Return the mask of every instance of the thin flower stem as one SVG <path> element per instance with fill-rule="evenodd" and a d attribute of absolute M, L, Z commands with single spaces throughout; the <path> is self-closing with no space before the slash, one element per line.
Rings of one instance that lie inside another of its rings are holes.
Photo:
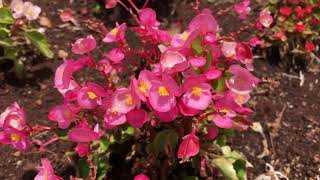
<path fill-rule="evenodd" d="M 144 4 L 142 8 L 142 9 L 146 8 L 147 4 L 148 6 L 149 0 L 145 0 Z"/>
<path fill-rule="evenodd" d="M 140 13 L 140 11 L 138 7 L 136 6 L 132 0 L 128 0 L 128 1 L 138 14 Z"/>

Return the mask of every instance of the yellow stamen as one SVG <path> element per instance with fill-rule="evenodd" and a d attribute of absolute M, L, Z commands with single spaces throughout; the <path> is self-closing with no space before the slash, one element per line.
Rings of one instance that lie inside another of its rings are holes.
<path fill-rule="evenodd" d="M 27 9 L 26 14 L 31 15 L 32 15 L 33 11 L 32 8 L 28 8 L 30 9 Z"/>
<path fill-rule="evenodd" d="M 170 95 L 166 87 L 165 86 L 161 86 L 158 88 L 158 92 L 160 96 L 169 96 Z"/>
<path fill-rule="evenodd" d="M 229 110 L 225 108 L 220 110 L 219 111 L 219 112 L 227 114 L 229 113 Z"/>
<path fill-rule="evenodd" d="M 131 94 L 127 94 L 126 96 L 125 103 L 127 106 L 132 106 L 133 104 L 133 98 Z"/>
<path fill-rule="evenodd" d="M 72 116 L 71 112 L 67 110 L 67 111 L 64 112 L 66 117 L 66 118 L 70 119 Z"/>
<path fill-rule="evenodd" d="M 197 96 L 201 96 L 202 92 L 202 89 L 199 87 L 193 87 L 192 90 L 191 90 L 193 95 Z"/>
<path fill-rule="evenodd" d="M 19 11 L 20 10 L 22 9 L 22 5 L 21 4 L 17 4 L 15 7 L 15 9 Z"/>
<path fill-rule="evenodd" d="M 182 36 L 183 41 L 186 41 L 188 39 L 189 35 L 189 33 L 188 32 L 184 32 L 183 31 Z"/>
<path fill-rule="evenodd" d="M 21 139 L 21 136 L 19 134 L 13 133 L 10 137 L 11 141 L 16 142 L 14 143 L 18 143 Z"/>
<path fill-rule="evenodd" d="M 241 95 L 237 95 L 236 98 L 240 103 L 244 102 L 244 96 Z"/>
<path fill-rule="evenodd" d="M 110 31 L 111 33 L 111 35 L 116 36 L 118 32 L 118 28 L 116 27 L 114 28 Z"/>
<path fill-rule="evenodd" d="M 87 91 L 87 94 L 90 100 L 91 98 L 92 100 L 97 98 L 97 95 L 93 92 L 89 91 L 88 93 Z"/>
<path fill-rule="evenodd" d="M 146 94 L 148 92 L 149 88 L 149 84 L 142 80 L 140 81 L 139 82 L 138 87 L 140 92 L 144 94 Z"/>

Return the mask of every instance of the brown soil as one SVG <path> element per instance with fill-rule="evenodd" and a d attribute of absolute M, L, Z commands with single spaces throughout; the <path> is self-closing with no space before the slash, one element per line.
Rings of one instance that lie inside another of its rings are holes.
<path fill-rule="evenodd" d="M 305 80 L 303 86 L 299 86 L 299 74 L 286 72 L 276 66 L 271 66 L 264 60 L 256 60 L 256 71 L 259 77 L 269 77 L 280 82 L 280 87 L 273 89 L 266 85 L 259 87 L 250 104 L 256 111 L 252 118 L 256 122 L 260 122 L 263 127 L 266 139 L 259 134 L 250 130 L 243 132 L 237 133 L 235 137 L 230 139 L 232 146 L 245 154 L 254 167 L 249 170 L 248 177 L 252 179 L 265 172 L 265 166 L 267 162 L 291 179 L 315 179 L 320 173 L 320 105 L 319 66 L 303 72 Z M 59 58 L 48 60 L 30 56 L 25 80 L 16 80 L 10 70 L 11 62 L 0 63 L 0 113 L 4 110 L 6 106 L 17 100 L 26 110 L 29 125 L 39 124 L 53 126 L 47 119 L 48 110 L 61 102 L 60 96 L 53 87 L 53 77 L 55 68 L 62 62 Z M 53 161 L 57 174 L 66 178 L 75 173 L 71 160 L 64 156 L 63 150 L 73 148 L 67 143 L 58 143 L 49 147 L 50 151 L 45 153 L 38 153 L 35 146 L 28 154 L 18 153 L 9 146 L 0 146 L 0 179 L 9 180 L 31 180 L 36 173 L 35 168 L 39 163 L 41 158 L 46 157 Z M 77 38 L 92 33 L 86 29 L 76 30 L 71 27 L 59 27 L 62 23 L 59 18 L 58 9 L 71 8 L 80 13 L 86 6 L 79 0 L 70 5 L 68 0 L 54 0 L 50 1 L 32 0 L 42 8 L 44 13 L 42 15 L 48 17 L 54 27 L 47 29 L 50 44 L 56 53 L 60 50 L 70 51 L 71 43 Z M 152 4 L 152 6 L 159 7 L 161 21 L 182 21 L 184 26 L 192 11 L 186 1 L 178 1 L 171 4 L 167 3 Z M 115 20 L 120 18 L 126 20 L 128 16 L 123 14 L 121 9 L 117 8 L 111 12 L 95 15 L 98 19 L 101 14 L 107 25 L 111 27 Z M 262 140 L 267 140 L 269 154 L 260 159 L 256 157 L 263 152 Z M 227 17 L 229 23 L 237 24 L 227 28 L 229 32 L 239 25 L 231 17 Z M 285 108 L 282 118 L 278 118 L 282 108 Z M 275 123 L 277 118 L 281 120 L 276 127 Z M 169 8 L 176 8 L 172 11 L 167 12 Z M 228 6 L 225 4 L 219 5 L 219 7 Z M 288 74 L 295 77 L 290 79 Z M 228 27 L 228 22 L 223 25 Z M 93 3 L 88 6 L 93 7 Z M 48 138 L 44 135 L 43 139 Z M 98 54 L 104 52 L 101 50 Z"/>

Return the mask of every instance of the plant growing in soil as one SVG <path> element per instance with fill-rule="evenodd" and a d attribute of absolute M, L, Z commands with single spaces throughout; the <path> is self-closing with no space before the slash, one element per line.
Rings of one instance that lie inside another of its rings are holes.
<path fill-rule="evenodd" d="M 46 151 L 47 146 L 59 140 L 67 140 L 76 144 L 75 151 L 78 155 L 78 177 L 89 180 L 106 178 L 111 167 L 110 159 L 115 150 L 125 154 L 127 161 L 132 163 L 132 175 L 136 175 L 133 179 L 165 179 L 179 167 L 178 178 L 216 177 L 219 173 L 229 180 L 246 179 L 246 167 L 251 164 L 238 152 L 232 150 L 226 143 L 227 138 L 236 130 L 244 130 L 253 124 L 247 117 L 254 111 L 244 105 L 250 98 L 250 94 L 260 81 L 253 73 L 251 45 L 259 44 L 259 40 L 253 39 L 250 43 L 242 42 L 235 37 L 240 31 L 228 36 L 221 36 L 222 29 L 209 9 L 199 9 L 199 0 L 194 3 L 196 14 L 187 27 L 185 31 L 172 35 L 161 29 L 155 11 L 147 7 L 148 1 L 140 9 L 131 0 L 127 0 L 130 7 L 120 1 L 107 0 L 106 9 L 119 5 L 126 9 L 133 17 L 137 25 L 129 28 L 139 36 L 140 48 L 134 48 L 129 45 L 125 33 L 129 27 L 124 23 L 116 23 L 115 27 L 104 35 L 102 42 L 98 43 L 92 35 L 80 38 L 73 43 L 72 51 L 79 59 L 67 59 L 56 69 L 54 85 L 64 99 L 62 103 L 52 108 L 48 115 L 49 120 L 57 123 L 59 128 L 52 128 L 38 125 L 33 127 L 27 126 L 24 110 L 15 102 L 0 115 L 0 144 L 10 144 L 21 151 L 27 151 L 32 144 L 38 146 L 40 151 Z M 36 179 L 62 179 L 56 175 L 48 159 L 43 159 Z M 95 80 L 81 81 L 75 73 L 85 69 L 100 72 L 103 81 Z M 250 2 L 246 0 L 234 6 L 235 11 L 241 19 L 245 19 L 250 11 Z M 112 49 L 96 62 L 92 54 L 98 45 L 112 45 Z M 269 27 L 272 22 L 269 10 L 262 10 L 257 22 L 262 27 Z M 47 132 L 54 132 L 55 136 L 46 143 L 37 138 Z M 117 147 L 126 147 L 126 151 L 122 152 Z M 62 17 L 71 17 L 66 13 Z"/>
<path fill-rule="evenodd" d="M 18 78 L 21 78 L 25 75 L 23 74 L 24 68 L 24 62 L 28 60 L 27 52 L 30 50 L 30 44 L 44 55 L 49 58 L 53 58 L 53 52 L 49 49 L 47 40 L 44 33 L 39 29 L 35 29 L 35 27 L 32 23 L 32 21 L 36 20 L 41 12 L 41 8 L 35 5 L 30 2 L 24 2 L 21 0 L 13 0 L 9 6 L 1 3 L 0 10 L 0 61 L 7 60 L 12 60 L 14 63 L 14 69 L 15 73 Z"/>
<path fill-rule="evenodd" d="M 288 66 L 294 66 L 299 65 L 299 61 L 303 60 L 305 64 L 311 64 L 315 62 L 320 63 L 319 54 L 319 48 L 320 12 L 320 5 L 319 1 L 315 0 L 289 0 L 281 1 L 277 0 L 273 0 L 269 2 L 268 7 L 274 16 L 275 21 L 272 25 L 267 31 L 260 34 L 261 38 L 266 41 L 264 47 L 275 47 L 274 50 L 278 50 L 281 57 L 279 58 L 287 58 L 284 62 L 290 65 Z"/>

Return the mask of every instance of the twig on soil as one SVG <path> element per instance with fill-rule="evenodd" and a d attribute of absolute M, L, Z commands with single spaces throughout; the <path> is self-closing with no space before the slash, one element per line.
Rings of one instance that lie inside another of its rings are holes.
<path fill-rule="evenodd" d="M 300 80 L 300 87 L 302 87 L 304 85 L 305 79 L 304 75 L 300 70 L 299 75 L 300 76 L 297 76 L 285 73 L 282 73 L 282 76 L 287 77 L 290 79 L 296 79 Z"/>
<path fill-rule="evenodd" d="M 269 155 L 270 153 L 269 148 L 268 150 L 268 145 L 266 136 L 260 123 L 258 122 L 254 123 L 253 122 L 252 130 L 261 134 L 263 138 L 262 143 L 263 147 L 263 151 L 259 156 L 258 154 L 257 158 L 262 159 L 264 157 Z"/>
<path fill-rule="evenodd" d="M 275 171 L 273 166 L 271 164 L 267 163 L 266 166 L 266 170 L 267 172 L 258 176 L 258 177 L 254 179 L 257 180 L 278 180 L 282 179 L 289 180 L 289 178 L 282 173 L 278 171 Z"/>

